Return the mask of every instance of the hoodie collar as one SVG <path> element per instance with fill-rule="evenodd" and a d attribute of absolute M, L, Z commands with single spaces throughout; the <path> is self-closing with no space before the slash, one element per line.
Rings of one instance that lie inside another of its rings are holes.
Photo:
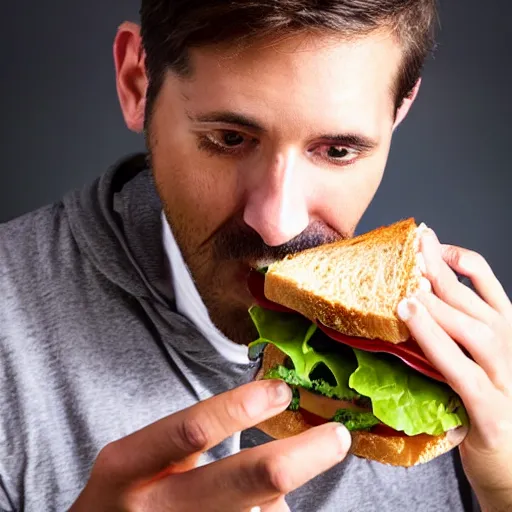
<path fill-rule="evenodd" d="M 166 270 L 166 258 L 163 250 L 161 217 L 162 205 L 157 193 L 153 178 L 148 166 L 146 154 L 137 154 L 120 161 L 90 185 L 69 194 L 63 200 L 69 224 L 80 250 L 105 277 L 133 296 L 152 300 L 169 305 L 174 299 Z"/>
<path fill-rule="evenodd" d="M 249 364 L 248 347 L 234 343 L 222 334 L 215 326 L 211 320 L 190 273 L 164 214 L 162 212 L 163 239 L 164 247 L 171 271 L 173 287 L 177 311 L 191 321 L 216 350 L 220 354 L 229 361 L 238 364 Z"/>

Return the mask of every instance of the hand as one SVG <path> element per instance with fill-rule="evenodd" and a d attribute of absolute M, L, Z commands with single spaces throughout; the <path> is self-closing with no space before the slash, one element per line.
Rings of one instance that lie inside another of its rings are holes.
<path fill-rule="evenodd" d="M 338 424 L 327 424 L 295 437 L 262 445 L 205 466 L 197 467 L 200 455 L 233 434 L 259 423 L 283 411 L 291 401 L 291 391 L 287 385 L 279 381 L 257 381 L 217 396 L 174 414 L 105 447 L 98 456 L 88 483 L 70 512 L 109 511 L 137 512 L 152 511 L 195 512 L 199 510 L 208 511 L 236 512 L 256 510 L 263 512 L 284 512 L 289 510 L 284 499 L 285 495 L 336 464 L 344 458 L 350 448 L 350 436 L 347 430 Z"/>
<path fill-rule="evenodd" d="M 422 238 L 421 246 L 426 268 L 425 277 L 431 283 L 434 293 L 423 290 L 411 299 L 407 299 L 399 305 L 398 312 L 429 359 L 445 377 L 448 383 L 461 398 L 470 417 L 470 430 L 460 449 L 464 469 L 483 509 L 487 511 L 512 510 L 512 305 L 503 288 L 482 256 L 471 251 L 453 246 L 441 245 L 433 232 L 429 229 Z M 454 270 L 470 279 L 477 293 L 458 281 Z"/>

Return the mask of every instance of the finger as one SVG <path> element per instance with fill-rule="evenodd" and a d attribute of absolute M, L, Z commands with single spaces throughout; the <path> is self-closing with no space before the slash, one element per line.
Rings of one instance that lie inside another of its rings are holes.
<path fill-rule="evenodd" d="M 443 258 L 442 247 L 434 232 L 430 229 L 422 236 L 421 245 L 422 253 L 424 257 L 426 271 L 425 275 L 431 283 L 435 294 L 448 304 L 461 311 L 473 317 L 486 323 L 492 323 L 497 315 L 496 311 L 472 290 L 460 282 L 454 272 Z"/>
<path fill-rule="evenodd" d="M 402 301 L 399 305 L 397 311 L 398 315 L 407 325 L 412 335 L 418 343 L 426 356 L 432 363 L 445 377 L 449 386 L 461 397 L 469 413 L 471 409 L 475 412 L 479 408 L 487 410 L 487 404 L 494 390 L 493 386 L 484 370 L 474 361 L 467 357 L 455 342 L 432 317 L 423 304 L 417 298 L 410 298 Z"/>
<path fill-rule="evenodd" d="M 512 304 L 503 287 L 492 270 L 490 266 L 483 256 L 473 251 L 450 245 L 442 245 L 442 256 L 444 261 L 457 272 L 469 278 L 478 293 L 490 306 L 503 315 L 510 317 L 512 314 Z"/>
<path fill-rule="evenodd" d="M 447 304 L 431 293 L 420 292 L 416 297 L 426 308 L 436 323 L 445 331 L 447 335 L 465 348 L 478 365 L 482 367 L 497 388 L 508 393 L 512 385 L 512 373 L 510 367 L 510 350 L 494 330 L 482 322 L 459 311 Z"/>
<path fill-rule="evenodd" d="M 185 473 L 174 475 L 158 483 L 159 502 L 163 503 L 184 504 L 193 496 L 198 510 L 205 509 L 212 510 L 235 511 L 249 509 L 256 503 L 267 503 L 281 498 L 343 460 L 347 454 L 351 443 L 350 435 L 344 426 L 330 423 L 309 430 L 295 437 L 268 443 Z"/>
<path fill-rule="evenodd" d="M 281 498 L 261 507 L 256 507 L 255 512 L 290 512 L 290 509 L 286 502 L 284 497 Z"/>
<path fill-rule="evenodd" d="M 197 455 L 212 448 L 235 433 L 251 427 L 285 410 L 292 397 L 290 388 L 284 382 L 272 380 L 263 380 L 257 382 L 253 382 L 205 401 L 167 417 L 107 446 L 98 459 L 102 464 L 106 464 L 110 474 L 116 475 L 118 480 L 132 483 L 138 480 L 144 480 L 166 475 L 173 471 L 172 465 L 184 461 L 189 457 L 197 460 Z"/>

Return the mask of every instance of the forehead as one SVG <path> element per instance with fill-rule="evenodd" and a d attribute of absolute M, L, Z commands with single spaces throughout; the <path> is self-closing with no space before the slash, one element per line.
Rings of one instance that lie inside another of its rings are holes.
<path fill-rule="evenodd" d="M 305 35 L 297 35 L 278 41 L 261 41 L 242 48 L 234 48 L 227 45 L 192 50 L 190 56 L 193 73 L 189 79 L 179 80 L 180 95 L 197 110 L 223 110 L 238 111 L 258 118 L 270 124 L 280 121 L 303 126 L 320 123 L 323 129 L 350 128 L 358 129 L 365 118 L 369 129 L 378 130 L 379 120 L 394 115 L 394 90 L 402 58 L 401 46 L 390 33 L 380 31 L 358 39 L 346 40 L 336 37 Z"/>

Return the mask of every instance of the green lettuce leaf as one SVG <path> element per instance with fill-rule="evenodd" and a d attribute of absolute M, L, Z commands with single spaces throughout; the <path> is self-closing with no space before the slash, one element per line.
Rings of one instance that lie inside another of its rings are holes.
<path fill-rule="evenodd" d="M 292 411 L 298 411 L 300 407 L 300 394 L 298 389 L 296 388 L 292 388 L 292 394 L 293 392 L 292 400 L 287 408 Z"/>
<path fill-rule="evenodd" d="M 252 319 L 258 331 L 259 338 L 248 346 L 250 356 L 258 352 L 262 345 L 272 343 L 292 360 L 296 376 L 302 383 L 303 387 L 312 388 L 310 375 L 320 363 L 324 363 L 332 373 L 336 381 L 332 396 L 342 399 L 350 399 L 358 395 L 348 385 L 349 378 L 358 366 L 355 358 L 345 358 L 328 353 L 318 353 L 310 346 L 309 342 L 317 329 L 316 325 L 300 315 L 270 311 L 254 305 L 249 311 Z"/>
<path fill-rule="evenodd" d="M 268 370 L 264 376 L 265 379 L 277 379 L 282 380 L 291 386 L 293 390 L 293 399 L 288 409 L 294 411 L 300 410 L 300 395 L 297 388 L 304 388 L 314 392 L 317 392 L 325 396 L 332 398 L 335 394 L 334 387 L 320 379 L 314 379 L 311 383 L 304 381 L 297 376 L 295 370 L 287 368 L 280 365 Z M 381 422 L 370 412 L 355 411 L 346 409 L 339 409 L 331 421 L 342 423 L 351 431 L 368 430 Z"/>
<path fill-rule="evenodd" d="M 264 379 L 277 379 L 282 380 L 290 386 L 295 387 L 300 387 L 310 390 L 312 387 L 312 382 L 301 378 L 294 369 L 289 369 L 282 365 L 279 365 L 275 367 L 268 370 L 264 375 Z"/>
<path fill-rule="evenodd" d="M 438 435 L 451 429 L 468 423 L 468 417 L 460 398 L 446 385 L 422 375 L 392 356 L 355 350 L 348 352 L 354 354 L 353 358 L 347 357 L 347 350 L 342 354 L 335 352 L 318 352 L 309 344 L 316 331 L 316 326 L 300 315 L 270 311 L 256 306 L 249 311 L 260 337 L 249 346 L 250 354 L 255 355 L 268 343 L 272 343 L 290 358 L 294 366 L 292 370 L 282 366 L 267 372 L 268 378 L 278 378 L 287 382 L 292 386 L 304 387 L 330 397 L 349 400 L 354 398 L 369 397 L 374 417 L 386 425 L 412 436 L 423 433 Z M 335 387 L 326 381 L 310 378 L 313 371 L 322 362 L 332 373 L 336 382 Z"/>
<path fill-rule="evenodd" d="M 293 387 L 299 387 L 316 392 L 322 395 L 330 398 L 337 397 L 337 391 L 336 387 L 331 385 L 325 381 L 321 379 L 307 380 L 307 381 L 299 377 L 294 369 L 289 369 L 281 365 L 279 365 L 267 371 L 264 376 L 265 379 L 277 379 L 282 380 Z"/>
<path fill-rule="evenodd" d="M 359 366 L 349 379 L 349 386 L 361 394 L 370 397 L 372 404 L 373 414 L 385 424 L 399 431 L 403 431 L 410 436 L 424 433 L 432 435 L 439 435 L 466 422 L 467 418 L 459 399 L 447 385 L 433 380 L 411 369 L 398 359 L 388 356 L 379 355 L 359 350 L 354 350 Z"/>
<path fill-rule="evenodd" d="M 379 419 L 374 416 L 371 412 L 367 412 L 355 411 L 347 409 L 339 409 L 331 421 L 342 423 L 350 431 L 355 431 L 368 430 L 380 423 Z"/>

